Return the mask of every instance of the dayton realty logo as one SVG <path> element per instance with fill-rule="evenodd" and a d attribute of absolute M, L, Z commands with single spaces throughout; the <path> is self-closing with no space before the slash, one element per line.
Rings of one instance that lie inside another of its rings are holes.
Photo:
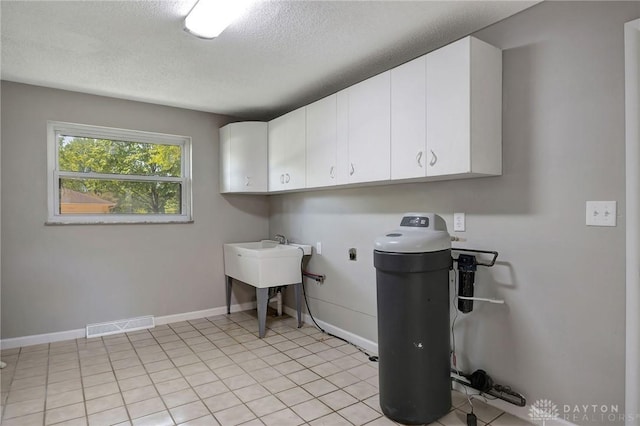
<path fill-rule="evenodd" d="M 541 421 L 543 426 L 545 426 L 546 421 L 557 420 L 559 415 L 558 407 L 551 400 L 543 399 L 542 400 L 538 400 L 533 404 L 529 407 L 529 416 L 532 420 L 537 421 Z"/>
<path fill-rule="evenodd" d="M 583 422 L 591 422 L 599 424 L 618 422 L 626 421 L 627 419 L 624 414 L 620 412 L 618 405 L 594 404 L 566 405 L 563 406 L 563 419 L 573 423 Z M 629 416 L 628 418 L 630 422 L 632 421 L 634 416 Z"/>

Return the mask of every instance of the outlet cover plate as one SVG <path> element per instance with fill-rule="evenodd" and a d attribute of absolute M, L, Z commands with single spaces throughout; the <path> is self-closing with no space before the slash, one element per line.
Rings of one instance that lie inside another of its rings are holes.
<path fill-rule="evenodd" d="M 453 217 L 454 227 L 454 231 L 460 232 L 464 232 L 466 229 L 466 220 L 465 213 L 454 213 Z"/>
<path fill-rule="evenodd" d="M 597 226 L 614 227 L 616 226 L 617 208 L 617 201 L 586 201 L 586 226 Z"/>

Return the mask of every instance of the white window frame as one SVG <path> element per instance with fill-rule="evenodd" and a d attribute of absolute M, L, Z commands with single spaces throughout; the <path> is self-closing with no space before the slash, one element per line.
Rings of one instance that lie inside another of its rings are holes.
<path fill-rule="evenodd" d="M 192 223 L 191 145 L 191 137 L 184 136 L 88 125 L 56 121 L 47 121 L 48 193 L 48 213 L 47 224 L 128 224 L 151 223 Z M 58 163 L 58 137 L 61 133 L 67 135 L 111 140 L 143 142 L 157 144 L 179 145 L 181 149 L 181 177 L 124 175 L 60 171 Z M 174 182 L 181 183 L 181 214 L 60 214 L 60 208 L 59 179 L 65 177 L 88 179 L 115 179 L 120 180 Z"/>

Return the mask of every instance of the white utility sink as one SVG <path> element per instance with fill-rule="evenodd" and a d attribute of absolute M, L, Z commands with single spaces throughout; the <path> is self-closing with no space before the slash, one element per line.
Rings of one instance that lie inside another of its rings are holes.
<path fill-rule="evenodd" d="M 238 280 L 259 288 L 288 285 L 302 282 L 301 271 L 301 260 L 304 254 L 311 254 L 311 246 L 305 245 L 289 244 L 285 245 L 271 240 L 263 240 L 258 242 L 224 244 L 224 260 L 225 274 Z"/>
<path fill-rule="evenodd" d="M 301 263 L 303 255 L 311 255 L 311 246 L 299 244 L 281 244 L 277 241 L 263 240 L 258 242 L 236 243 L 224 244 L 224 264 L 226 279 L 226 289 L 227 313 L 230 313 L 232 278 L 256 287 L 257 304 L 259 328 L 259 338 L 265 337 L 266 312 L 269 296 L 269 287 L 274 287 L 294 285 L 295 293 L 298 327 L 302 325 L 301 313 L 302 297 L 302 276 Z"/>

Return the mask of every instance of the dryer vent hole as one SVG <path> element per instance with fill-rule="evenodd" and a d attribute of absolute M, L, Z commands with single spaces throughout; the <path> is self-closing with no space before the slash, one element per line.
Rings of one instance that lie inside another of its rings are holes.
<path fill-rule="evenodd" d="M 356 248 L 350 248 L 348 251 L 349 260 L 352 261 L 356 261 L 357 259 L 357 252 Z"/>

